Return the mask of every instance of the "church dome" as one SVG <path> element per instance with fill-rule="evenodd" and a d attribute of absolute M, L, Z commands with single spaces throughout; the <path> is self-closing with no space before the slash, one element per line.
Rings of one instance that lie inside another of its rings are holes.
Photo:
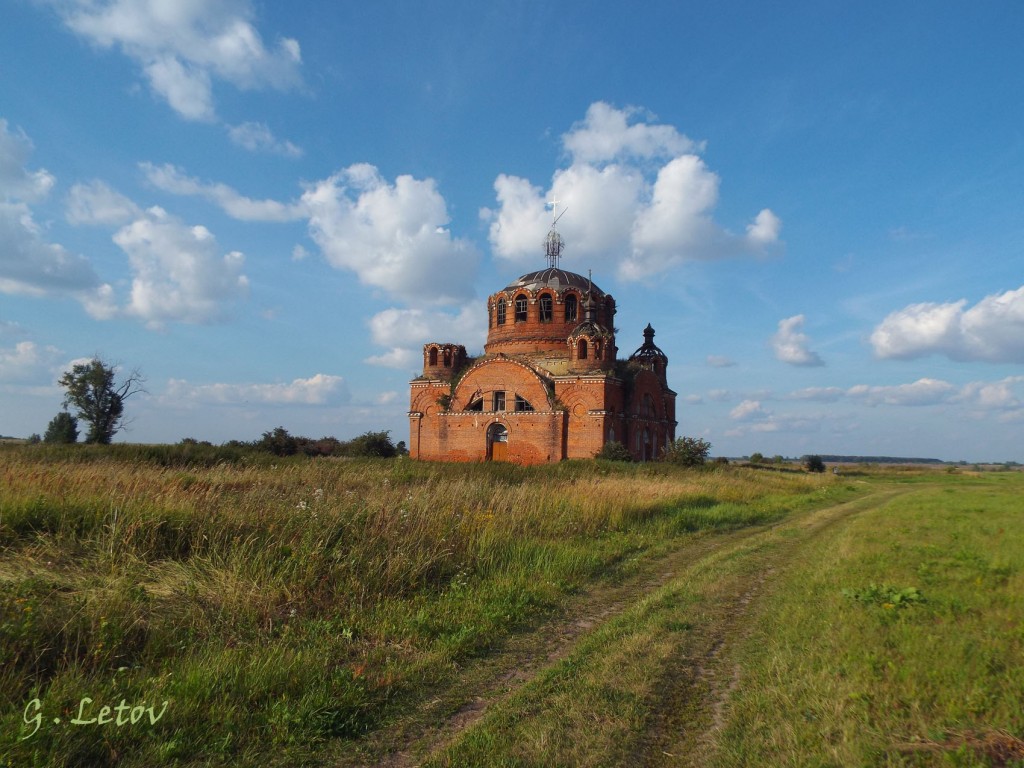
<path fill-rule="evenodd" d="M 596 285 L 592 285 L 587 277 L 555 267 L 549 267 L 542 270 L 525 274 L 507 286 L 504 291 L 509 293 L 520 290 L 535 292 L 543 288 L 550 288 L 558 292 L 570 287 L 577 288 L 584 292 L 591 289 L 595 297 L 602 297 L 606 294 Z"/>

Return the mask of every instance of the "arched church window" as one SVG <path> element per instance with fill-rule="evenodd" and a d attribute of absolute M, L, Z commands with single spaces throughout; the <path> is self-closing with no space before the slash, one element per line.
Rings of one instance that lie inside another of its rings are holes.
<path fill-rule="evenodd" d="M 444 367 L 451 367 L 452 363 L 451 355 L 451 351 L 445 348 L 443 355 L 443 363 Z"/>
<path fill-rule="evenodd" d="M 438 360 L 437 347 L 432 347 L 429 351 L 428 358 L 428 362 L 429 366 L 437 366 Z"/>
<path fill-rule="evenodd" d="M 578 304 L 576 294 L 568 294 L 564 300 L 565 322 L 575 322 L 577 319 L 577 314 Z"/>
<path fill-rule="evenodd" d="M 515 322 L 527 321 L 527 297 L 522 294 L 516 296 L 515 301 Z"/>
<path fill-rule="evenodd" d="M 506 303 L 503 297 L 497 302 L 496 317 L 496 325 L 504 325 L 506 322 Z"/>
<path fill-rule="evenodd" d="M 594 342 L 594 359 L 599 361 L 602 357 L 602 345 L 600 340 Z"/>
<path fill-rule="evenodd" d="M 543 294 L 540 299 L 540 318 L 541 322 L 551 322 L 553 311 L 553 304 L 551 294 Z"/>
<path fill-rule="evenodd" d="M 641 409 L 641 415 L 648 417 L 652 417 L 656 415 L 653 399 L 649 393 L 645 393 L 643 397 Z"/>
<path fill-rule="evenodd" d="M 578 359 L 583 360 L 587 359 L 588 355 L 588 348 L 586 340 L 582 339 L 578 343 Z"/>

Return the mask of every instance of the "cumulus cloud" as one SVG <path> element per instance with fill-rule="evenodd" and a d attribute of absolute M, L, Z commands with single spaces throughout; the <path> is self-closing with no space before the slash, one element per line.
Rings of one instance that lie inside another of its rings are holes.
<path fill-rule="evenodd" d="M 60 355 L 60 351 L 53 346 L 41 347 L 32 341 L 23 341 L 18 343 L 12 348 L 0 348 L 0 381 L 29 381 L 38 379 L 52 370 Z"/>
<path fill-rule="evenodd" d="M 0 117 L 0 190 L 1 200 L 9 202 L 17 201 L 31 203 L 46 197 L 55 183 L 55 178 L 45 169 L 30 170 L 26 167 L 34 146 L 31 141 L 23 132 L 10 130 L 6 120 Z"/>
<path fill-rule="evenodd" d="M 995 382 L 972 382 L 962 387 L 955 400 L 983 410 L 1005 410 L 1014 411 L 1022 407 L 1024 395 L 1024 376 L 1011 376 Z"/>
<path fill-rule="evenodd" d="M 764 409 L 759 401 L 753 400 L 744 400 L 730 411 L 729 417 L 734 420 L 739 421 L 748 421 L 764 419 L 770 416 L 770 413 Z"/>
<path fill-rule="evenodd" d="M 459 302 L 472 296 L 479 255 L 468 241 L 453 237 L 446 228 L 449 222 L 446 203 L 432 179 L 420 180 L 407 175 L 398 176 L 393 184 L 382 178 L 373 165 L 356 164 L 310 186 L 301 198 L 309 217 L 309 234 L 333 267 L 354 271 L 363 284 L 382 289 L 392 296 L 417 305 Z"/>
<path fill-rule="evenodd" d="M 521 264 L 539 260 L 544 235 L 551 222 L 547 201 L 558 201 L 559 210 L 572 211 L 558 223 L 566 242 L 566 263 L 578 262 L 615 267 L 622 279 L 638 280 L 659 273 L 688 260 L 722 258 L 747 253 L 762 253 L 778 244 L 782 221 L 768 208 L 759 212 L 742 235 L 732 233 L 714 221 L 713 213 L 718 201 L 720 179 L 697 154 L 704 147 L 679 133 L 674 127 L 652 123 L 650 118 L 634 108 L 620 110 L 599 101 L 591 105 L 584 120 L 574 125 L 561 139 L 571 164 L 555 172 L 548 191 L 520 177 L 502 174 L 494 181 L 498 210 L 482 209 L 481 216 L 490 223 L 489 236 L 495 255 Z"/>
<path fill-rule="evenodd" d="M 811 367 L 824 365 L 819 355 L 808 348 L 809 338 L 801 332 L 806 318 L 801 314 L 779 321 L 778 329 L 771 339 L 771 346 L 777 359 L 788 364 L 799 366 Z"/>
<path fill-rule="evenodd" d="M 0 292 L 35 296 L 68 295 L 80 301 L 89 313 L 97 317 L 109 317 L 111 287 L 101 282 L 89 260 L 81 255 L 71 253 L 60 244 L 49 242 L 43 228 L 36 222 L 30 205 L 44 199 L 55 184 L 55 178 L 45 170 L 28 170 L 27 164 L 32 148 L 31 142 L 24 134 L 11 132 L 6 121 L 0 119 L 0 236 Z"/>
<path fill-rule="evenodd" d="M 48 242 L 41 227 L 35 222 L 28 206 L 22 203 L 0 203 L 0 292 L 41 296 L 53 293 L 66 293 L 74 295 L 97 290 L 100 286 L 98 278 L 90 262 L 83 256 L 70 253 L 61 245 Z"/>
<path fill-rule="evenodd" d="M 724 432 L 729 437 L 741 437 L 751 434 L 786 432 L 819 432 L 823 418 L 820 414 L 776 414 L 762 408 L 758 401 L 746 401 L 732 410 L 730 417 L 739 424 Z"/>
<path fill-rule="evenodd" d="M 302 156 L 304 150 L 289 141 L 278 139 L 264 123 L 246 122 L 235 126 L 227 126 L 227 132 L 230 140 L 237 145 L 253 152 L 261 152 L 297 158 Z"/>
<path fill-rule="evenodd" d="M 998 363 L 1024 363 L 1024 286 L 1017 289 L 987 296 L 970 308 L 965 299 L 949 303 L 923 303 L 913 304 L 889 314 L 875 329 L 869 339 L 877 357 L 895 359 L 911 359 L 938 353 L 956 361 L 980 361 Z"/>
<path fill-rule="evenodd" d="M 444 197 L 440 194 L 433 179 L 418 179 L 403 174 L 392 183 L 384 179 L 372 164 L 355 164 L 307 187 L 299 200 L 291 203 L 248 198 L 225 184 L 200 181 L 172 165 L 139 164 L 149 183 L 170 194 L 197 196 L 210 201 L 238 220 L 283 222 L 306 219 L 310 236 L 332 267 L 353 271 L 362 282 L 416 307 L 461 302 L 471 297 L 480 255 L 468 240 L 453 237 L 447 227 L 450 221 Z M 307 256 L 305 248 L 296 245 L 291 256 L 297 261 Z M 389 363 L 398 366 L 404 356 L 392 355 Z"/>
<path fill-rule="evenodd" d="M 141 215 L 140 209 L 133 201 L 99 181 L 73 185 L 68 195 L 66 216 L 69 222 L 76 225 L 121 225 Z"/>
<path fill-rule="evenodd" d="M 272 200 L 255 200 L 242 195 L 231 187 L 221 183 L 207 183 L 187 175 L 180 169 L 170 164 L 158 165 L 144 162 L 139 165 L 149 183 L 163 191 L 177 195 L 202 197 L 215 204 L 231 217 L 243 221 L 257 221 L 280 222 L 293 221 L 303 218 L 305 214 L 305 207 L 299 204 L 287 204 Z"/>
<path fill-rule="evenodd" d="M 72 31 L 101 48 L 118 48 L 140 66 L 153 92 L 166 101 L 179 115 L 188 120 L 210 121 L 215 119 L 212 85 L 215 78 L 241 89 L 273 88 L 283 90 L 300 86 L 301 51 L 297 41 L 285 37 L 268 49 L 252 22 L 253 10 L 249 0 L 215 0 L 176 2 L 161 0 L 49 0 L 65 25 Z"/>
<path fill-rule="evenodd" d="M 203 404 L 227 404 L 242 405 L 259 404 L 282 405 L 323 405 L 348 402 L 350 393 L 343 377 L 319 373 L 306 379 L 298 378 L 289 383 L 229 383 L 193 384 L 181 379 L 170 379 L 161 401 L 166 404 L 182 405 Z"/>
<path fill-rule="evenodd" d="M 215 236 L 203 225 L 190 226 L 156 206 L 144 210 L 131 200 L 100 181 L 72 186 L 67 203 L 67 218 L 72 224 L 119 227 L 111 239 L 128 257 L 132 278 L 130 298 L 122 309 L 117 307 L 112 287 L 105 286 L 91 311 L 98 316 L 103 312 L 107 318 L 120 312 L 141 319 L 151 328 L 159 329 L 169 322 L 210 323 L 225 319 L 234 304 L 248 295 L 248 279 L 243 272 L 244 255 L 236 250 L 220 255 Z"/>
<path fill-rule="evenodd" d="M 813 387 L 806 388 L 790 393 L 790 399 L 797 400 L 825 402 L 835 402 L 839 400 L 846 394 L 846 390 L 838 387 Z"/>
<path fill-rule="evenodd" d="M 248 279 L 243 273 L 244 255 L 234 250 L 220 257 L 215 237 L 203 226 L 188 226 L 158 207 L 153 207 L 114 234 L 113 241 L 127 254 L 134 274 L 130 300 L 125 312 L 143 319 L 151 328 L 160 328 L 167 322 L 208 323 L 223 319 L 230 305 L 248 295 Z"/>
<path fill-rule="evenodd" d="M 472 353 L 476 348 L 482 348 L 486 333 L 486 319 L 476 306 L 467 306 L 456 314 L 418 309 L 389 308 L 373 316 L 369 322 L 371 337 L 374 343 L 388 349 L 385 353 L 368 358 L 366 362 L 376 365 L 401 369 L 419 369 L 422 365 L 422 345 L 430 341 L 461 343 Z"/>
<path fill-rule="evenodd" d="M 568 133 L 563 136 L 563 146 L 577 162 L 598 163 L 620 158 L 656 159 L 666 157 L 672 157 L 703 150 L 705 144 L 695 142 L 679 132 L 672 126 L 652 124 L 646 122 L 630 123 L 634 117 L 653 118 L 636 107 L 618 109 L 604 102 L 594 102 L 588 109 L 584 120 L 574 124 Z"/>
<path fill-rule="evenodd" d="M 929 378 L 923 378 L 914 382 L 900 385 L 884 386 L 857 385 L 848 389 L 847 397 L 861 400 L 869 405 L 926 406 L 938 404 L 949 401 L 957 392 L 956 386 L 948 382 Z"/>

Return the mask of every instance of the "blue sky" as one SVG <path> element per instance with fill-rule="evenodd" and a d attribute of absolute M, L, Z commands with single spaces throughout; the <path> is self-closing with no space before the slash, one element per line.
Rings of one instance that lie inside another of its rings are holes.
<path fill-rule="evenodd" d="M 61 406 L 57 377 L 75 361 L 97 355 L 145 374 L 147 392 L 129 401 L 130 429 L 117 439 L 141 442 L 252 439 L 280 424 L 296 435 L 349 437 L 374 428 L 407 438 L 408 381 L 418 370 L 424 341 L 457 341 L 482 351 L 487 295 L 523 273 L 541 268 L 552 195 L 562 202 L 563 267 L 586 274 L 617 299 L 620 353 L 638 348 L 648 321 L 670 360 L 669 383 L 679 394 L 679 434 L 704 436 L 718 455 L 833 453 L 1024 461 L 1024 93 L 1024 7 L 1015 2 L 788 3 L 257 3 L 243 0 L 0 0 L 0 435 L 40 434 Z"/>

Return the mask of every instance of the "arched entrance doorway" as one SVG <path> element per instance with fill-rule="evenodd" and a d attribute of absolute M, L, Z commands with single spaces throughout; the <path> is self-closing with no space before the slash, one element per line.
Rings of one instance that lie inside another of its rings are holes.
<path fill-rule="evenodd" d="M 503 424 L 496 423 L 490 426 L 487 431 L 487 459 L 494 461 L 507 461 L 508 430 Z"/>

